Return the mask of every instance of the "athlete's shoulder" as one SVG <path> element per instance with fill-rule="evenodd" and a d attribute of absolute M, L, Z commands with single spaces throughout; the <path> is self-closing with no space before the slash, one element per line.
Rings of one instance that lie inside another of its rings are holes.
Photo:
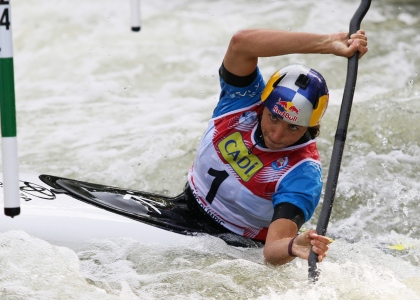
<path fill-rule="evenodd" d="M 255 78 L 252 79 L 252 81 L 248 81 L 246 86 L 237 83 L 231 78 L 224 76 L 225 78 L 220 77 L 220 84 L 221 90 L 218 103 L 213 113 L 213 118 L 217 117 L 230 112 L 250 106 L 255 104 L 259 102 L 261 94 L 265 86 L 265 83 L 261 74 L 258 67 L 255 72 Z"/>

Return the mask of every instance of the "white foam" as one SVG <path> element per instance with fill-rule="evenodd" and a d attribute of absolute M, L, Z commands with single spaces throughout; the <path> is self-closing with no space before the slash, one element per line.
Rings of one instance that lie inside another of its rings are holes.
<path fill-rule="evenodd" d="M 273 1 L 269 0 L 199 1 L 186 0 L 168 1 L 142 1 L 142 30 L 135 34 L 130 29 L 129 1 L 93 0 L 56 1 L 26 0 L 13 3 L 14 53 L 20 169 L 30 171 L 173 195 L 181 191 L 198 144 L 218 98 L 218 70 L 231 35 L 239 29 L 257 27 L 280 28 L 284 30 L 322 32 L 347 31 L 349 20 L 358 3 L 351 1 Z M 419 186 L 417 180 L 419 169 L 419 88 L 418 79 L 420 44 L 418 13 L 413 6 L 393 1 L 374 2 L 361 26 L 369 32 L 369 52 L 359 63 L 359 73 L 349 130 L 329 232 L 344 239 L 332 246 L 331 257 L 323 266 L 321 283 L 314 288 L 307 288 L 307 263 L 300 261 L 273 270 L 263 265 L 261 252 L 238 251 L 217 242 L 197 240 L 197 244 L 151 247 L 135 241 L 115 241 L 101 240 L 77 254 L 17 232 L 0 234 L 0 260 L 5 267 L 0 269 L 0 295 L 24 299 L 68 298 L 139 299 L 206 299 L 210 297 L 267 299 L 331 299 L 394 298 L 419 299 L 418 276 L 413 273 L 419 266 L 419 250 L 387 253 L 375 250 L 387 234 L 393 232 L 401 239 L 409 235 L 414 244 L 418 243 Z M 260 60 L 261 68 L 266 79 L 278 68 L 293 62 L 307 64 L 324 74 L 331 91 L 331 105 L 323 120 L 319 144 L 326 177 L 346 73 L 346 59 L 321 55 L 293 55 L 286 57 Z M 319 208 L 309 224 L 316 225 Z"/>

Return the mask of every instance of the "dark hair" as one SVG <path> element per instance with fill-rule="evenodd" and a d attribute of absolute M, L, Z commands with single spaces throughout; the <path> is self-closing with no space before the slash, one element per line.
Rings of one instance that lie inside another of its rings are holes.
<path fill-rule="evenodd" d="M 317 137 L 320 133 L 320 124 L 316 124 L 318 125 L 312 127 L 308 127 L 307 131 L 308 131 L 311 137 L 311 139 L 315 139 L 315 137 Z"/>

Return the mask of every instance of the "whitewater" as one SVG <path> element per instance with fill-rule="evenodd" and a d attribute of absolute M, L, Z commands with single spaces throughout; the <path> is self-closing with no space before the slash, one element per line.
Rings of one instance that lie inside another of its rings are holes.
<path fill-rule="evenodd" d="M 369 51 L 360 61 L 357 84 L 334 206 L 327 234 L 334 239 L 327 257 L 319 266 L 322 275 L 316 284 L 308 283 L 307 261 L 297 259 L 286 265 L 274 268 L 265 264 L 261 249 L 234 248 L 213 237 L 181 237 L 177 241 L 165 244 L 165 239 L 143 240 L 130 238 L 130 232 L 120 238 L 91 240 L 74 247 L 53 244 L 18 230 L 2 230 L 0 217 L 0 299 L 168 299 L 397 299 L 420 299 L 420 184 L 418 178 L 420 171 L 420 78 L 420 22 L 418 1 L 374 0 L 361 26 L 368 33 Z M 174 196 L 182 191 L 199 142 L 218 99 L 219 87 L 218 71 L 231 36 L 239 30 L 247 28 L 269 28 L 320 33 L 346 31 L 359 1 L 232 0 L 228 1 L 158 0 L 141 2 L 141 32 L 130 31 L 130 1 L 93 0 L 85 1 L 13 0 L 12 5 L 13 39 L 20 171 L 47 174 Z M 330 90 L 330 104 L 322 122 L 318 144 L 322 160 L 324 184 L 326 180 L 347 70 L 347 59 L 325 55 L 290 55 L 285 57 L 260 59 L 260 69 L 267 80 L 275 70 L 291 63 L 302 63 L 319 71 L 324 75 Z M 315 228 L 322 205 L 304 228 Z"/>

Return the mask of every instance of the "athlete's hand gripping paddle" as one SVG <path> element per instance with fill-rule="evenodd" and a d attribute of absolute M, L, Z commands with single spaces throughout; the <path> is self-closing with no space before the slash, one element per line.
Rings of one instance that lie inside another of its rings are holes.
<path fill-rule="evenodd" d="M 326 234 L 328 224 L 332 209 L 341 163 L 350 115 L 356 83 L 358 66 L 359 52 L 356 52 L 353 56 L 348 59 L 348 64 L 347 75 L 343 97 L 333 148 L 326 186 L 324 199 L 322 208 L 316 230 L 318 234 L 322 235 Z M 370 6 L 372 0 L 362 0 L 358 8 L 350 21 L 349 35 L 355 33 L 360 29 L 360 25 Z M 308 261 L 309 265 L 309 279 L 316 281 L 319 275 L 319 271 L 317 269 L 318 255 L 311 250 Z"/>

